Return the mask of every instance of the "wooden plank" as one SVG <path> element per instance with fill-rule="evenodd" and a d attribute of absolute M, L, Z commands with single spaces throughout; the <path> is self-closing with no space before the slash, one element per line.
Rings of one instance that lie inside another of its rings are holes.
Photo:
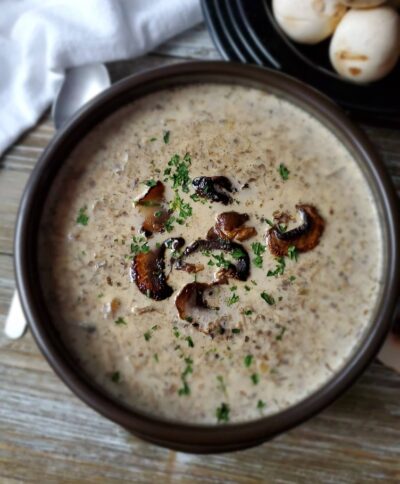
<path fill-rule="evenodd" d="M 214 60 L 221 59 L 220 55 L 216 50 L 212 41 L 203 23 L 191 30 L 180 34 L 154 50 L 155 54 L 161 54 L 173 57 L 206 60 Z"/>
<path fill-rule="evenodd" d="M 0 253 L 12 254 L 13 248 L 14 227 L 20 199 L 24 187 L 29 176 L 29 172 L 15 171 L 7 169 L 0 170 L 0 218 L 1 222 L 0 231 Z"/>

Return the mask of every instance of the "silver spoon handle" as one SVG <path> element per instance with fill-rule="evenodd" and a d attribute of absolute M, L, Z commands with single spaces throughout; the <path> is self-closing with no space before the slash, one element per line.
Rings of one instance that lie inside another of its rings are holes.
<path fill-rule="evenodd" d="M 27 322 L 23 313 L 17 290 L 15 291 L 13 297 L 9 311 L 6 321 L 4 330 L 7 337 L 11 339 L 17 339 L 23 336 L 27 326 Z"/>

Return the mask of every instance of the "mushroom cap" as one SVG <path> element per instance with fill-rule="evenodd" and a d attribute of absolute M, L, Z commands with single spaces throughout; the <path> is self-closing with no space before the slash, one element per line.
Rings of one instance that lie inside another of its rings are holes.
<path fill-rule="evenodd" d="M 398 14 L 394 9 L 385 6 L 373 9 L 351 10 L 345 15 L 339 24 L 333 36 L 330 47 L 330 59 L 333 66 L 340 75 L 355 82 L 364 83 L 375 81 L 384 77 L 394 68 L 399 56 L 400 32 L 400 22 Z"/>
<path fill-rule="evenodd" d="M 353 8 L 371 8 L 379 6 L 385 3 L 387 1 L 385 0 L 338 0 L 344 5 Z"/>
<path fill-rule="evenodd" d="M 300 43 L 311 44 L 315 44 L 325 39 L 331 35 L 340 20 L 346 12 L 347 8 L 337 0 L 274 0 L 272 5 L 274 15 L 278 23 L 282 29 L 291 39 Z"/>

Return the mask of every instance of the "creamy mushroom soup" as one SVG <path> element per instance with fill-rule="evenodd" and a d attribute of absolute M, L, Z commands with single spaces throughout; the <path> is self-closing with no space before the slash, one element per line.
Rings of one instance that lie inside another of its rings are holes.
<path fill-rule="evenodd" d="M 382 264 L 382 237 L 372 194 L 357 163 L 334 135 L 309 114 L 277 96 L 254 89 L 228 85 L 200 84 L 157 92 L 128 105 L 98 125 L 74 150 L 55 182 L 42 220 L 40 249 L 41 277 L 50 311 L 64 344 L 90 379 L 130 407 L 162 418 L 194 423 L 244 422 L 275 413 L 298 403 L 327 382 L 348 360 L 374 317 L 374 310 L 380 291 Z"/>

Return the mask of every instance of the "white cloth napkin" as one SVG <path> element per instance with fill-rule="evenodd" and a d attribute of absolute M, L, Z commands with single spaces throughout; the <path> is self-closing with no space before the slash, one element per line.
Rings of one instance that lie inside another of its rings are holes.
<path fill-rule="evenodd" d="M 166 40 L 201 21 L 201 12 L 199 0 L 0 0 L 0 156 L 11 143 L 25 130 L 34 125 L 53 99 L 67 68 L 91 63 L 112 61 L 140 56 Z"/>

